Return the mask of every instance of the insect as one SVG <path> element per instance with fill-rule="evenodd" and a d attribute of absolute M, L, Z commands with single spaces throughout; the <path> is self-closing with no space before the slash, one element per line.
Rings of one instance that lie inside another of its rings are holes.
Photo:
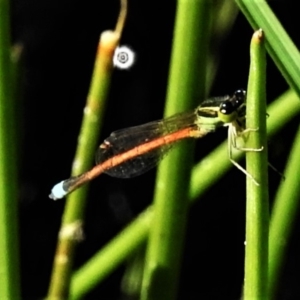
<path fill-rule="evenodd" d="M 245 122 L 246 106 L 245 102 L 246 94 L 244 90 L 241 89 L 236 91 L 230 96 L 217 97 L 208 99 L 191 112 L 177 114 L 168 118 L 133 127 L 126 128 L 112 133 L 99 147 L 96 154 L 96 166 L 82 174 L 62 181 L 54 186 L 49 197 L 55 200 L 62 198 L 71 192 L 103 173 L 116 177 L 123 178 L 129 178 L 141 175 L 156 165 L 159 161 L 173 146 L 177 142 L 187 138 L 200 138 L 222 126 L 228 126 L 228 135 L 229 157 L 233 164 L 255 181 L 252 176 L 232 159 L 231 148 L 232 146 L 236 148 L 236 136 L 245 131 Z M 261 149 L 253 149 L 256 151 L 260 151 Z M 244 149 L 252 151 L 252 149 Z"/>

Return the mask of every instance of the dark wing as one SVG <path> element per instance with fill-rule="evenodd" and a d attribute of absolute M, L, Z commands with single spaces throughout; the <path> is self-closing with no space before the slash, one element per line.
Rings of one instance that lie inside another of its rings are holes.
<path fill-rule="evenodd" d="M 195 112 L 189 112 L 187 113 L 177 114 L 163 120 L 155 121 L 138 126 L 127 128 L 113 132 L 100 146 L 96 154 L 96 163 L 100 164 L 107 160 L 153 140 L 157 139 L 163 136 L 171 134 L 181 129 L 194 126 L 196 121 L 196 116 Z M 125 178 L 134 177 L 140 175 L 157 165 L 158 161 L 169 151 L 174 144 L 174 143 L 167 144 L 154 149 L 144 154 L 138 155 L 136 157 L 132 158 L 117 166 L 107 170 L 104 172 L 114 177 Z"/>

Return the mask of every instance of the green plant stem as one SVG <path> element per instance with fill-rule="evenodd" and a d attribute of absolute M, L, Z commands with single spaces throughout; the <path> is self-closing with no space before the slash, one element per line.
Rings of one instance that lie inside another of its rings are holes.
<path fill-rule="evenodd" d="M 208 54 L 206 64 L 207 64 L 206 73 L 207 80 L 206 81 L 206 91 L 209 91 L 216 73 L 217 67 L 219 63 L 219 53 L 214 50 L 219 48 L 220 45 L 227 36 L 235 21 L 238 14 L 238 8 L 234 1 L 230 1 L 216 0 L 212 8 L 212 29 L 211 35 L 213 38 L 213 44 L 211 40 L 214 51 L 208 51 Z M 137 255 L 137 257 L 133 259 L 130 259 L 129 263 L 126 263 L 126 270 L 123 277 L 122 282 L 122 290 L 124 294 L 133 296 L 134 295 L 138 295 L 140 291 L 140 285 L 139 283 L 142 279 L 140 272 L 142 272 L 140 265 L 142 262 L 141 256 L 143 256 L 143 263 L 144 261 L 144 250 L 142 255 Z"/>
<path fill-rule="evenodd" d="M 110 80 L 113 68 L 112 59 L 115 49 L 119 42 L 120 36 L 118 32 L 106 31 L 101 35 L 90 89 L 84 111 L 84 116 L 81 129 L 79 136 L 77 149 L 73 163 L 72 172 L 72 177 L 84 172 L 92 166 L 94 154 L 97 144 L 101 122 L 104 111 L 104 106 L 107 96 L 110 84 Z M 85 185 L 72 193 L 68 196 L 60 230 L 58 243 L 56 251 L 52 275 L 47 299 L 55 300 L 68 298 L 69 287 L 75 249 L 77 244 L 81 237 L 82 226 L 86 203 L 88 185 Z"/>
<path fill-rule="evenodd" d="M 145 241 L 148 235 L 151 224 L 151 220 L 153 219 L 153 212 L 151 206 L 141 214 L 108 244 L 83 266 L 75 274 L 72 279 L 70 297 L 70 299 L 75 300 L 81 299 L 84 295 L 106 277 L 123 262 L 135 252 Z"/>
<path fill-rule="evenodd" d="M 126 268 L 124 274 L 122 278 L 121 287 L 122 294 L 129 299 L 138 299 L 140 294 L 141 287 L 142 281 L 142 276 L 144 268 L 145 254 L 145 244 L 144 244 L 134 252 L 132 256 L 127 259 L 126 264 Z M 150 223 L 149 226 L 150 228 Z"/>
<path fill-rule="evenodd" d="M 126 260 L 126 258 L 139 248 L 146 242 L 153 217 L 152 211 L 149 207 L 125 229 L 94 256 L 78 270 L 73 274 L 70 295 L 73 300 L 82 298 L 86 293 L 97 285 L 122 263 Z M 189 192 L 191 205 L 197 200 L 224 175 L 233 167 L 232 163 L 227 158 L 227 140 L 218 147 L 198 163 L 193 169 Z M 293 90 L 288 90 L 272 103 L 268 108 L 268 112 L 270 116 L 268 119 L 268 136 L 271 137 L 281 130 L 290 120 L 300 113 L 300 108 L 297 96 Z M 235 157 L 236 162 L 243 157 L 244 153 L 240 152 Z M 121 248 L 127 255 L 119 257 L 121 255 L 119 252 Z M 206 173 L 205 177 L 201 176 Z M 289 103 L 288 107 L 285 103 Z M 281 113 L 284 109 L 285 113 Z"/>
<path fill-rule="evenodd" d="M 146 254 L 144 275 L 142 284 L 141 299 L 145 300 L 156 299 L 176 299 L 179 271 L 184 240 L 188 207 L 188 187 L 193 159 L 193 144 L 183 143 L 171 152 L 163 161 L 159 167 L 155 190 L 154 205 L 155 222 L 152 223 Z M 191 101 L 198 98 L 204 99 L 205 91 L 205 61 L 207 49 L 210 8 L 210 2 L 197 0 L 190 1 L 180 0 L 177 4 L 177 8 L 173 43 L 166 103 L 165 116 L 171 115 L 179 111 L 190 109 L 196 104 Z"/>
<path fill-rule="evenodd" d="M 288 246 L 288 242 L 299 213 L 299 199 L 300 189 L 299 180 L 300 164 L 299 154 L 300 152 L 300 126 L 295 138 L 293 147 L 289 157 L 287 166 L 285 171 L 286 179 L 281 184 L 275 198 L 275 203 L 272 211 L 272 215 L 270 227 L 269 242 L 269 285 L 268 289 L 269 295 L 269 299 L 276 299 L 276 292 L 278 291 L 280 275 L 280 271 L 285 260 L 285 254 Z"/>
<path fill-rule="evenodd" d="M 272 11 L 266 1 L 262 0 L 257 1 L 241 0 L 235 0 L 251 25 L 256 30 L 261 27 L 264 31 L 266 42 L 266 48 L 283 76 L 291 87 L 295 90 L 300 98 L 300 53 L 281 24 Z"/>
<path fill-rule="evenodd" d="M 206 72 L 207 70 L 206 83 L 207 86 L 206 91 L 209 92 L 212 85 L 216 76 L 219 64 L 220 58 L 220 52 L 222 48 L 221 46 L 223 42 L 226 38 L 234 25 L 237 16 L 239 11 L 237 6 L 234 1 L 214 1 L 213 9 L 212 14 L 212 22 L 211 37 L 214 39 L 211 42 L 211 47 L 208 52 L 207 65 Z"/>
<path fill-rule="evenodd" d="M 16 89 L 15 85 L 15 75 L 12 70 L 12 66 L 10 54 L 11 49 L 10 36 L 10 22 L 9 1 L 5 0 L 1 0 L 0 3 L 0 237 L 0 299 L 20 299 L 19 259 L 18 222 L 18 205 L 17 196 L 18 187 L 17 180 L 18 176 L 17 172 L 16 147 L 16 120 L 14 95 L 12 91 Z"/>
<path fill-rule="evenodd" d="M 245 271 L 244 299 L 266 299 L 267 291 L 268 249 L 268 232 L 269 224 L 268 201 L 268 168 L 267 145 L 266 116 L 266 94 L 265 90 L 266 82 L 266 59 L 264 45 L 264 36 L 262 30 L 258 30 L 254 34 L 251 41 L 250 52 L 250 68 L 247 95 L 247 109 L 246 128 L 250 130 L 254 129 L 254 132 L 250 132 L 247 140 L 246 147 L 252 149 L 259 149 L 263 147 L 262 151 L 246 151 L 246 160 L 247 172 L 252 175 L 259 184 L 259 186 L 247 175 L 247 193 L 246 216 L 246 238 Z"/>

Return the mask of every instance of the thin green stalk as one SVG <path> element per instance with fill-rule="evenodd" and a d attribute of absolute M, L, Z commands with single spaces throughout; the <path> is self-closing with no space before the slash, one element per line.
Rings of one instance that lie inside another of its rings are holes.
<path fill-rule="evenodd" d="M 253 299 L 266 299 L 267 291 L 268 249 L 268 231 L 269 225 L 268 202 L 268 169 L 267 146 L 266 113 L 266 94 L 265 90 L 266 82 L 266 59 L 264 45 L 264 36 L 262 30 L 258 30 L 254 34 L 251 41 L 250 52 L 250 68 L 247 95 L 247 110 L 246 127 L 250 130 L 256 130 L 250 132 L 245 147 L 256 150 L 246 151 L 246 160 L 247 172 L 252 175 L 259 184 L 258 186 L 248 175 L 247 178 L 246 228 L 245 273 L 244 296 L 244 300 Z M 263 147 L 261 151 L 259 149 Z"/>
<path fill-rule="evenodd" d="M 78 270 L 74 274 L 72 278 L 70 295 L 73 300 L 82 298 L 86 293 L 96 286 L 121 264 L 135 251 L 143 245 L 146 241 L 153 218 L 153 212 L 149 207 L 125 229 Z M 227 157 L 227 142 L 224 142 L 212 152 L 203 159 L 193 168 L 192 177 L 190 184 L 190 202 L 193 203 L 197 200 L 224 175 L 230 170 L 233 166 Z M 293 90 L 288 90 L 272 103 L 268 108 L 268 112 L 270 116 L 268 119 L 268 136 L 271 137 L 281 130 L 290 120 L 300 113 L 299 99 Z M 242 158 L 243 154 L 241 151 L 235 158 L 236 161 Z M 123 256 L 123 251 L 127 254 Z M 201 176 L 206 173 L 205 177 Z M 288 107 L 285 103 L 289 103 Z M 285 113 L 282 114 L 283 109 Z"/>
<path fill-rule="evenodd" d="M 184 143 L 172 151 L 164 160 L 159 167 L 155 190 L 154 205 L 155 222 L 152 224 L 146 253 L 145 268 L 142 286 L 141 299 L 145 300 L 156 299 L 175 299 L 177 291 L 179 271 L 184 240 L 188 207 L 188 187 L 193 159 L 193 144 Z M 195 104 L 194 99 L 204 99 L 205 91 L 205 71 L 208 36 L 209 18 L 211 10 L 209 1 L 192 0 L 192 1 L 181 0 L 177 1 L 177 8 L 168 87 L 165 113 L 166 117 L 180 111 L 191 109 Z"/>
<path fill-rule="evenodd" d="M 10 36 L 10 23 L 9 0 L 1 0 L 0 3 L 0 237 L 0 299 L 20 299 L 19 259 L 18 222 L 18 208 L 17 193 L 18 189 L 17 180 L 18 176 L 17 172 L 16 147 L 16 123 L 14 95 L 12 91 L 16 88 L 14 85 L 15 81 L 12 66 L 10 54 L 11 49 Z"/>
<path fill-rule="evenodd" d="M 285 256 L 287 249 L 289 240 L 299 212 L 299 199 L 300 189 L 299 180 L 300 164 L 299 154 L 300 152 L 300 126 L 296 135 L 293 147 L 289 157 L 287 166 L 285 171 L 286 179 L 281 184 L 276 195 L 274 207 L 272 211 L 272 215 L 270 227 L 269 242 L 269 285 L 268 289 L 269 295 L 269 299 L 276 299 L 276 292 L 278 291 L 280 276 L 280 272 L 285 261 Z"/>
<path fill-rule="evenodd" d="M 211 36 L 214 42 L 210 43 L 213 48 L 209 49 L 208 53 L 207 62 L 206 91 L 209 92 L 212 85 L 218 69 L 220 59 L 220 55 L 221 45 L 228 35 L 232 28 L 234 24 L 239 11 L 237 6 L 234 1 L 225 1 L 221 0 L 219 1 L 214 1 L 212 16 L 212 23 Z"/>
<path fill-rule="evenodd" d="M 140 294 L 141 287 L 142 281 L 142 275 L 144 270 L 145 254 L 145 244 L 144 244 L 133 253 L 132 257 L 129 257 L 126 262 L 126 269 L 123 276 L 121 284 L 121 290 L 124 298 L 133 299 L 138 299 Z"/>
<path fill-rule="evenodd" d="M 84 113 L 81 130 L 79 135 L 77 148 L 72 168 L 72 177 L 83 173 L 92 166 L 95 150 L 97 146 L 97 142 L 105 107 L 105 102 L 109 89 L 111 76 L 113 69 L 113 64 L 112 60 L 116 47 L 118 46 L 126 15 L 126 1 L 122 0 L 120 16 L 116 27 L 118 31 L 107 31 L 103 33 L 100 38 L 91 84 Z M 82 233 L 82 227 L 85 210 L 88 188 L 88 184 L 68 195 L 60 229 L 50 285 L 47 300 L 68 299 L 69 288 L 72 270 L 74 254 L 78 243 L 81 239 Z"/>
<path fill-rule="evenodd" d="M 151 206 L 142 213 L 110 242 L 105 246 L 92 258 L 73 275 L 71 286 L 70 299 L 75 300 L 81 299 L 84 295 L 98 284 L 122 263 L 132 255 L 145 241 L 148 235 L 151 224 L 151 220 L 153 219 L 153 212 Z"/>
<path fill-rule="evenodd" d="M 281 24 L 272 11 L 266 1 L 262 0 L 257 1 L 241 0 L 235 0 L 251 25 L 256 30 L 261 27 L 264 32 L 266 40 L 266 48 L 280 71 L 288 83 L 296 92 L 300 97 L 300 53 Z"/>
<path fill-rule="evenodd" d="M 213 43 L 208 43 L 216 49 L 219 49 L 221 44 L 228 34 L 233 26 L 239 11 L 237 5 L 232 1 L 214 0 L 214 4 L 212 8 L 211 29 L 211 35 L 213 38 Z M 208 51 L 206 63 L 207 67 L 206 70 L 206 93 L 209 91 L 216 73 L 217 67 L 219 63 L 219 53 L 215 51 Z M 131 271 L 124 273 L 123 281 L 126 281 L 126 276 L 128 276 L 130 282 L 134 282 L 133 286 L 140 291 L 140 287 L 138 286 L 137 282 L 142 279 L 137 273 L 135 269 L 130 266 L 126 266 Z M 133 293 L 132 288 L 130 293 Z M 135 276 L 134 280 L 131 278 Z M 140 270 L 138 267 L 138 273 Z M 140 278 L 136 278 L 137 275 Z M 129 273 L 132 272 L 133 274 Z"/>
<path fill-rule="evenodd" d="M 88 98 L 81 130 L 79 136 L 77 149 L 73 163 L 72 172 L 72 176 L 82 173 L 92 166 L 92 158 L 95 150 L 104 108 L 104 105 L 109 86 L 112 69 L 112 61 L 113 49 L 118 45 L 118 39 L 114 38 L 108 47 L 103 45 L 103 40 L 100 40 L 99 51 L 97 55 L 92 82 Z M 88 184 L 71 193 L 67 198 L 66 205 L 63 216 L 55 257 L 51 280 L 47 299 L 68 299 L 69 283 L 72 269 L 74 253 L 77 245 L 81 238 L 81 232 L 86 203 L 88 188 Z"/>

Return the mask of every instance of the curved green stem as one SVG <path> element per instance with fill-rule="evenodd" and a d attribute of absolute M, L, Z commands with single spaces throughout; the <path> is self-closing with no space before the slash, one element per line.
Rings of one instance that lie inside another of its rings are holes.
<path fill-rule="evenodd" d="M 290 86 L 295 90 L 300 98 L 300 53 L 279 21 L 265 0 L 254 1 L 244 0 L 236 0 L 237 3 L 252 27 L 256 30 L 262 28 L 264 32 L 266 41 L 266 47 L 270 55 L 280 71 Z"/>

